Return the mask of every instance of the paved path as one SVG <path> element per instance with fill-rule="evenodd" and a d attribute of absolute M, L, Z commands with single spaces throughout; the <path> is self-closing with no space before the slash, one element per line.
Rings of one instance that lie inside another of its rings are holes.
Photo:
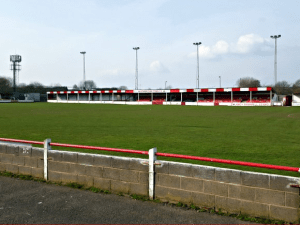
<path fill-rule="evenodd" d="M 86 223 L 93 224 L 91 223 L 113 224 L 120 223 L 165 224 L 184 224 L 209 224 L 238 224 L 248 223 L 234 218 L 199 212 L 184 209 L 151 202 L 144 202 L 112 194 L 95 193 L 66 187 L 47 184 L 5 177 L 0 176 L 0 224 L 5 223 Z"/>

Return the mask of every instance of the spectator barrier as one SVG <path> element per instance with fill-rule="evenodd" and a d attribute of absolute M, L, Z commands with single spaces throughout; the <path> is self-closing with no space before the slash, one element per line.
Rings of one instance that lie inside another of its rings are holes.
<path fill-rule="evenodd" d="M 299 172 L 299 168 L 219 159 L 157 152 L 156 148 L 145 151 L 69 144 L 53 143 L 48 138 L 43 142 L 1 138 L 0 141 L 40 145 L 44 145 L 44 149 L 0 144 L 0 171 L 6 170 L 11 172 L 27 174 L 55 181 L 66 182 L 77 182 L 91 186 L 96 186 L 109 189 L 114 192 L 118 192 L 147 195 L 152 199 L 156 198 L 168 201 L 178 201 L 189 204 L 193 203 L 201 207 L 209 207 L 231 213 L 243 213 L 255 216 L 284 220 L 288 222 L 298 221 L 299 199 L 299 179 L 294 177 L 257 173 L 184 163 L 179 163 L 163 161 L 157 161 L 157 156 L 206 161 L 263 168 Z M 89 154 L 52 150 L 50 146 L 55 146 L 127 153 L 149 155 L 149 160 L 124 157 L 106 156 L 95 154 Z M 147 164 L 148 169 L 144 168 Z"/>

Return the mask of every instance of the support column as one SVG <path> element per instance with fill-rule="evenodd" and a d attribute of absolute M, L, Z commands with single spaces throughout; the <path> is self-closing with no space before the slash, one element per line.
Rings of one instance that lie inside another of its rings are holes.
<path fill-rule="evenodd" d="M 88 100 L 90 101 L 90 93 L 89 91 L 89 96 Z"/>
<path fill-rule="evenodd" d="M 250 91 L 250 100 L 252 103 L 252 91 Z"/>
<path fill-rule="evenodd" d="M 102 92 L 100 92 L 100 101 L 102 101 Z"/>
<path fill-rule="evenodd" d="M 153 93 L 151 93 L 151 101 L 153 101 Z"/>
<path fill-rule="evenodd" d="M 166 103 L 167 101 L 167 91 L 166 93 Z"/>
<path fill-rule="evenodd" d="M 157 149 L 158 148 L 153 148 L 149 150 L 149 199 L 152 200 L 154 199 L 155 192 L 154 187 L 155 189 L 155 178 L 154 174 L 155 168 L 155 162 L 157 159 L 156 155 Z"/>
<path fill-rule="evenodd" d="M 67 103 L 69 99 L 68 96 L 68 91 L 67 93 Z"/>
<path fill-rule="evenodd" d="M 215 102 L 215 92 L 213 92 L 213 102 Z"/>
<path fill-rule="evenodd" d="M 233 101 L 233 91 L 231 91 L 231 104 Z"/>
<path fill-rule="evenodd" d="M 181 103 L 182 101 L 182 91 L 181 93 Z"/>
<path fill-rule="evenodd" d="M 47 139 L 45 140 L 44 141 L 44 179 L 47 180 L 48 178 L 48 150 L 51 150 L 50 142 L 51 144 L 51 139 Z"/>
<path fill-rule="evenodd" d="M 138 102 L 139 100 L 139 92 L 138 94 Z"/>
<path fill-rule="evenodd" d="M 77 93 L 77 100 L 79 103 L 79 93 Z"/>
<path fill-rule="evenodd" d="M 114 93 L 112 93 L 112 101 L 114 101 Z"/>
<path fill-rule="evenodd" d="M 198 93 L 200 92 L 197 92 L 197 103 L 199 99 Z"/>

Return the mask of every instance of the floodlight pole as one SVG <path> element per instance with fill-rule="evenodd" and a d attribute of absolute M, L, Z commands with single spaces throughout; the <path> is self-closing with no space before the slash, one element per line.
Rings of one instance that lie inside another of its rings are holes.
<path fill-rule="evenodd" d="M 201 42 L 195 42 L 197 43 L 192 43 L 197 46 L 197 70 L 196 85 L 197 87 L 195 88 L 199 88 L 199 57 L 198 46 L 201 45 Z"/>
<path fill-rule="evenodd" d="M 274 75 L 275 83 L 274 87 L 276 85 L 277 81 L 277 39 L 281 37 L 281 35 L 274 35 L 270 36 L 272 39 L 275 39 L 275 49 L 274 64 Z"/>
<path fill-rule="evenodd" d="M 135 79 L 135 90 L 138 90 L 138 60 L 137 49 L 138 51 L 139 47 L 133 47 L 134 48 L 132 49 L 136 51 L 136 64 Z"/>
<path fill-rule="evenodd" d="M 221 76 L 219 76 L 220 87 L 221 89 Z"/>
<path fill-rule="evenodd" d="M 165 81 L 165 88 L 166 90 L 167 82 L 167 81 Z"/>
<path fill-rule="evenodd" d="M 86 52 L 84 51 L 79 53 L 83 54 L 83 78 L 84 86 L 84 90 L 86 90 L 86 86 L 85 75 L 85 56 Z"/>

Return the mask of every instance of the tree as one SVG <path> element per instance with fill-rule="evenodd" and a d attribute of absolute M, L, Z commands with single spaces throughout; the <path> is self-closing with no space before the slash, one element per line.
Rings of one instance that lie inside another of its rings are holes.
<path fill-rule="evenodd" d="M 121 86 L 120 85 L 119 90 L 127 90 L 128 89 L 127 86 Z"/>
<path fill-rule="evenodd" d="M 276 83 L 274 88 L 273 88 L 278 95 L 288 95 L 292 94 L 292 89 L 290 84 L 286 81 L 281 81 Z"/>
<path fill-rule="evenodd" d="M 73 86 L 73 90 L 79 90 L 79 88 L 75 83 Z"/>
<path fill-rule="evenodd" d="M 261 86 L 260 81 L 254 78 L 250 77 L 246 77 L 244 78 L 240 78 L 237 82 L 237 86 L 240 87 L 259 87 Z"/>
<path fill-rule="evenodd" d="M 84 89 L 89 90 L 97 88 L 96 83 L 92 80 L 88 80 L 84 82 L 82 81 L 80 82 L 79 87 L 80 89 Z"/>
<path fill-rule="evenodd" d="M 300 93 L 300 79 L 299 79 L 294 83 L 292 89 L 293 87 L 293 93 Z"/>
<path fill-rule="evenodd" d="M 10 95 L 13 91 L 12 86 L 12 80 L 10 78 L 0 77 L 0 94 L 6 95 Z"/>

